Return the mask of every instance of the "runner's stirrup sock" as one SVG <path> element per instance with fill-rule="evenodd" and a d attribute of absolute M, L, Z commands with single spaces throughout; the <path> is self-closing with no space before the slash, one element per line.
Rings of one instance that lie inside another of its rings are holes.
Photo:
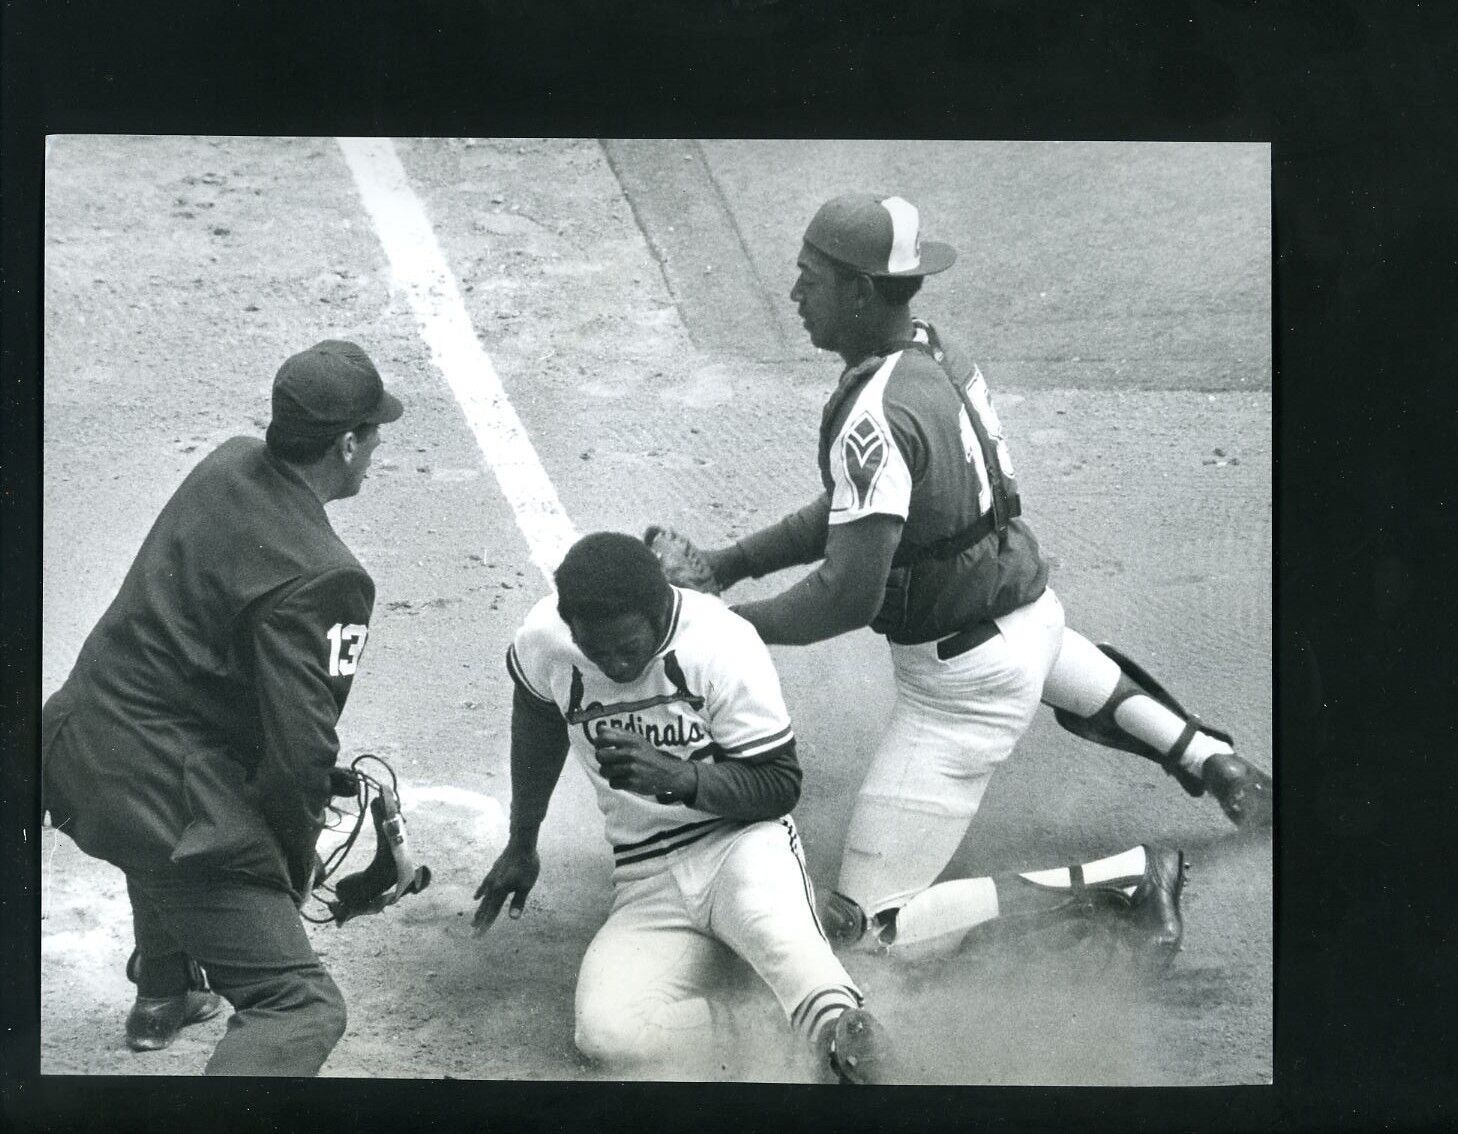
<path fill-rule="evenodd" d="M 808 1042 L 812 1048 L 818 1050 L 824 1037 L 844 1011 L 861 1006 L 861 999 L 854 989 L 844 985 L 833 985 L 817 989 L 804 998 L 792 1013 L 790 1021 L 792 1028 Z"/>

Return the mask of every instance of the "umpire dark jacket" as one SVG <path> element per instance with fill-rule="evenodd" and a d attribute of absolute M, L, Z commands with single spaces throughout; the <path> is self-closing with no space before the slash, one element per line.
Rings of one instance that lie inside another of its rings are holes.
<path fill-rule="evenodd" d="M 227 440 L 189 474 L 156 520 L 110 607 L 85 641 L 71 675 L 44 706 L 42 720 L 43 793 L 52 821 L 85 851 L 129 871 L 179 868 L 241 875 L 300 894 L 307 887 L 338 745 L 335 727 L 349 692 L 374 601 L 374 583 L 329 525 L 323 505 L 304 481 L 254 437 Z"/>

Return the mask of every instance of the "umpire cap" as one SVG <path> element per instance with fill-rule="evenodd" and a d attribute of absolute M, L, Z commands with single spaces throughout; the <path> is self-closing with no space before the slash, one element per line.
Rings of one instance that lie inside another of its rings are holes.
<path fill-rule="evenodd" d="M 300 440 L 326 440 L 363 424 L 382 424 L 397 420 L 404 411 L 401 402 L 386 390 L 376 368 L 364 350 L 350 341 L 324 340 L 286 359 L 276 374 L 272 391 L 272 418 L 269 433 Z"/>
<path fill-rule="evenodd" d="M 836 197 L 820 207 L 805 232 L 804 242 L 834 260 L 873 277 L 919 277 L 941 272 L 953 264 L 957 253 L 951 245 L 922 239 L 919 210 L 901 197 L 880 197 L 867 193 L 853 193 Z"/>

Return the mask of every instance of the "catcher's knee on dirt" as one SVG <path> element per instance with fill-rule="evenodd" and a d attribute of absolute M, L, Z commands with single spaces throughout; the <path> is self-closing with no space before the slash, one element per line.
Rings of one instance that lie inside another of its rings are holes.
<path fill-rule="evenodd" d="M 858 945 L 864 948 L 892 950 L 906 960 L 920 960 L 953 954 L 971 929 L 998 916 L 997 890 L 991 878 L 956 879 L 934 885 L 912 896 L 900 906 L 884 909 L 868 918 L 856 901 L 834 892 L 824 901 L 821 918 L 831 944 L 839 949 Z"/>
<path fill-rule="evenodd" d="M 855 900 L 839 892 L 831 891 L 827 896 L 818 899 L 818 915 L 827 938 L 833 948 L 839 949 L 857 947 L 873 949 L 894 940 L 897 909 L 888 909 L 870 917 Z"/>
<path fill-rule="evenodd" d="M 270 1022 L 286 1015 L 293 1031 L 308 1033 L 312 1042 L 332 1048 L 343 1035 L 347 1025 L 347 1010 L 343 995 L 331 976 L 319 965 L 303 971 L 277 974 L 266 981 L 239 989 L 235 985 L 223 990 L 240 1014 L 249 1014 Z"/>
<path fill-rule="evenodd" d="M 921 770 L 922 783 L 908 774 L 909 788 L 917 791 L 917 798 L 898 798 L 863 788 L 858 795 L 847 830 L 835 891 L 854 903 L 873 924 L 884 912 L 896 910 L 934 883 L 961 844 L 990 776 L 990 770 L 960 777 Z"/>
<path fill-rule="evenodd" d="M 820 900 L 819 918 L 831 945 L 837 948 L 846 947 L 857 944 L 865 936 L 869 921 L 861 907 L 853 900 L 841 893 L 832 891 Z"/>

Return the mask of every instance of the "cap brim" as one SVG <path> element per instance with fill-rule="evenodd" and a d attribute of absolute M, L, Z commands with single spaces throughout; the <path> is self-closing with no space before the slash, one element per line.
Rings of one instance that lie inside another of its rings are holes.
<path fill-rule="evenodd" d="M 907 278 L 920 277 L 938 273 L 947 269 L 955 262 L 957 254 L 955 249 L 948 244 L 923 240 L 920 246 L 920 263 L 916 268 L 897 272 L 877 272 L 872 274 L 879 278 Z"/>
<path fill-rule="evenodd" d="M 403 405 L 398 399 L 387 391 L 382 391 L 381 397 L 375 408 L 363 419 L 363 423 L 374 424 L 383 424 L 392 422 L 400 418 L 403 413 Z"/>

